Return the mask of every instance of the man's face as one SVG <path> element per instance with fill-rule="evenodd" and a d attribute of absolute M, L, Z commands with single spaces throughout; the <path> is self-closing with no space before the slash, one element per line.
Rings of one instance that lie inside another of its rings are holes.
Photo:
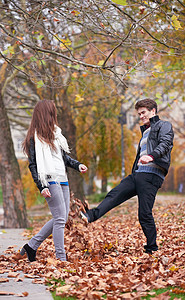
<path fill-rule="evenodd" d="M 155 116 L 156 112 L 155 113 L 155 108 L 154 108 L 150 111 L 145 107 L 139 107 L 137 111 L 141 121 L 142 121 L 143 125 L 150 125 L 150 121 L 149 119 L 154 116 Z"/>

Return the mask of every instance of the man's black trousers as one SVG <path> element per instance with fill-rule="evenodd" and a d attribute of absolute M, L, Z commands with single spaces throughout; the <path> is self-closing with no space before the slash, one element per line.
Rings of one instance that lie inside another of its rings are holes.
<path fill-rule="evenodd" d="M 156 193 L 163 183 L 163 179 L 157 175 L 152 173 L 147 173 L 135 172 L 122 180 L 119 185 L 114 188 L 109 192 L 101 203 L 95 208 L 88 210 L 87 212 L 90 222 L 97 220 L 113 208 L 124 202 L 132 197 L 137 195 L 139 203 L 138 206 L 138 215 L 140 224 L 145 235 L 147 240 L 147 244 L 145 248 L 147 252 L 154 251 L 158 249 L 156 242 L 156 228 L 154 220 L 152 213 L 152 209 L 154 204 Z"/>

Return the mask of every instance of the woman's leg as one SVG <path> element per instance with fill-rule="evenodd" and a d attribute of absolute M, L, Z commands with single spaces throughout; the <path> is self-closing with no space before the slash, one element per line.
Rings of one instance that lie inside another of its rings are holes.
<path fill-rule="evenodd" d="M 55 184 L 50 186 L 49 187 L 51 193 L 51 197 L 46 198 L 49 207 L 52 214 L 53 218 L 45 224 L 42 228 L 39 233 L 38 233 L 30 240 L 28 244 L 32 249 L 37 250 L 41 243 L 51 234 L 53 234 L 54 246 L 55 244 L 56 257 L 64 261 L 66 260 L 65 250 L 64 247 L 64 231 L 65 223 L 66 223 L 69 211 L 69 206 L 70 198 L 69 187 L 67 186 L 60 186 L 59 184 Z"/>
<path fill-rule="evenodd" d="M 48 221 L 36 235 L 32 237 L 30 241 L 29 240 L 28 244 L 33 250 L 37 250 L 39 246 L 40 246 L 42 242 L 52 234 L 53 228 L 53 219 L 52 219 Z"/>
<path fill-rule="evenodd" d="M 69 186 L 63 185 L 61 185 L 61 186 L 63 193 L 64 199 L 66 210 L 66 223 L 67 221 L 70 207 L 70 193 Z"/>
<path fill-rule="evenodd" d="M 56 257 L 61 260 L 64 261 L 66 260 L 66 256 L 64 246 L 64 231 L 66 220 L 66 207 L 63 190 L 61 186 L 58 184 L 54 184 L 49 187 L 52 197 L 46 199 L 53 217 L 53 231 L 52 231 L 54 243 L 55 247 Z"/>

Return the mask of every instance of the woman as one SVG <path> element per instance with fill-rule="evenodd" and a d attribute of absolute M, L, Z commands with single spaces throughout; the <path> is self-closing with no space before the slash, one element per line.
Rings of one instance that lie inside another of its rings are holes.
<path fill-rule="evenodd" d="M 36 261 L 36 252 L 41 243 L 52 234 L 55 246 L 56 258 L 66 262 L 66 256 L 64 246 L 64 229 L 68 217 L 70 200 L 70 196 L 68 180 L 66 170 L 67 165 L 83 173 L 87 171 L 87 167 L 76 160 L 72 159 L 68 154 L 70 151 L 66 138 L 62 135 L 61 130 L 58 126 L 57 117 L 57 113 L 55 105 L 53 101 L 43 100 L 37 103 L 34 109 L 30 126 L 23 144 L 23 151 L 27 154 L 29 161 L 29 166 L 33 179 L 41 193 L 45 198 L 52 214 L 53 218 L 45 224 L 38 234 L 32 237 L 28 244 L 25 244 L 20 252 L 21 255 L 27 254 L 29 261 Z"/>

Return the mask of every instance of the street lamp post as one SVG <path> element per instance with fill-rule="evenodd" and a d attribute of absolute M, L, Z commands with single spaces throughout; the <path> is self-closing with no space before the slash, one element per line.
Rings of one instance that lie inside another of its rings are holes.
<path fill-rule="evenodd" d="M 123 179 L 125 176 L 125 169 L 124 154 L 124 129 L 123 125 L 127 124 L 126 123 L 126 112 L 122 111 L 124 110 L 122 108 L 120 114 L 118 118 L 118 123 L 122 124 L 121 125 L 121 143 L 122 159 L 122 171 L 121 173 Z"/>

